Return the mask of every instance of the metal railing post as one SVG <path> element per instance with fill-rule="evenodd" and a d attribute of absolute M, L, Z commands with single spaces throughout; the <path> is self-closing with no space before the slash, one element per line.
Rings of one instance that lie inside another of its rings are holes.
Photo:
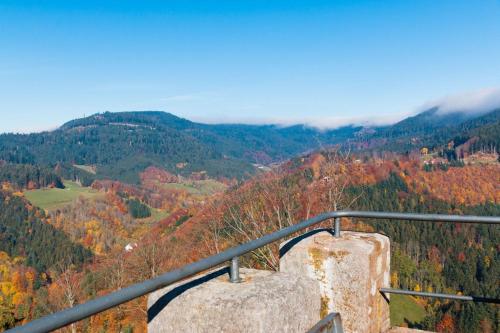
<path fill-rule="evenodd" d="M 314 327 L 310 329 L 307 333 L 344 333 L 343 329 L 341 317 L 339 313 L 330 313 L 330 314 L 318 322 Z"/>
<path fill-rule="evenodd" d="M 239 256 L 238 258 L 237 256 L 232 258 L 230 268 L 230 282 L 233 283 L 240 283 L 242 280 L 239 275 Z"/>
<path fill-rule="evenodd" d="M 340 225 L 340 218 L 338 217 L 334 219 L 334 234 L 336 238 L 340 238 L 340 232 L 341 234 Z"/>

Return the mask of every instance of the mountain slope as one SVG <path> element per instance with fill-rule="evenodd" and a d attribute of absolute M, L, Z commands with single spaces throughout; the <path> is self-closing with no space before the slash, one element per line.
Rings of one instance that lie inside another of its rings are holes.
<path fill-rule="evenodd" d="M 0 251 L 5 251 L 9 256 L 14 257 L 20 256 L 26 258 L 26 264 L 35 267 L 39 272 L 44 271 L 50 268 L 55 268 L 59 264 L 70 264 L 80 265 L 91 258 L 91 252 L 72 242 L 67 235 L 41 220 L 40 216 L 45 215 L 41 211 L 33 207 L 24 199 L 10 193 L 8 191 L 0 190 Z"/>
<path fill-rule="evenodd" d="M 459 133 L 463 138 L 463 140 L 468 140 L 473 138 L 477 139 L 470 148 L 476 150 L 482 149 L 499 151 L 497 150 L 500 145 L 500 109 L 497 110 L 480 117 L 470 120 L 459 125 Z"/>
<path fill-rule="evenodd" d="M 180 118 L 168 113 L 155 111 L 106 113 L 72 121 L 63 125 L 60 129 L 79 129 L 87 127 L 118 126 L 125 126 L 131 128 L 154 129 L 162 132 L 175 133 L 181 133 L 195 139 L 207 149 L 221 153 L 228 156 L 256 163 L 267 163 L 289 157 L 323 144 L 329 144 L 333 142 L 340 142 L 346 138 L 351 137 L 360 127 L 349 126 L 334 130 L 326 131 L 320 131 L 314 128 L 301 125 L 282 127 L 274 125 L 260 125 L 226 124 L 211 125 L 192 122 L 188 120 Z"/>
<path fill-rule="evenodd" d="M 446 113 L 444 114 L 440 113 L 438 107 L 435 107 L 418 114 L 407 118 L 385 129 L 381 134 L 390 137 L 394 137 L 405 136 L 409 134 L 416 136 L 419 135 L 426 135 L 438 129 L 452 127 L 474 117 L 465 113 L 457 112 Z"/>
<path fill-rule="evenodd" d="M 348 126 L 333 130 L 322 131 L 302 125 L 283 127 L 272 125 L 248 125 L 236 124 L 214 125 L 196 123 L 164 112 L 153 111 L 112 113 L 108 112 L 70 121 L 54 131 L 24 135 L 12 134 L 0 134 L 0 159 L 12 163 L 58 167 L 61 176 L 84 180 L 88 184 L 94 179 L 115 179 L 130 183 L 139 183 L 139 173 L 150 166 L 160 167 L 172 173 L 188 176 L 195 172 L 205 172 L 212 177 L 231 177 L 242 178 L 255 172 L 253 163 L 266 164 L 284 160 L 302 153 L 326 146 L 345 143 L 359 148 L 399 152 L 411 151 L 423 147 L 442 147 L 452 140 L 459 144 L 474 138 L 471 149 L 495 149 L 499 144 L 500 109 L 482 115 L 453 112 L 443 113 L 436 107 L 401 121 L 393 125 L 366 130 L 362 127 Z M 95 170 L 95 175 L 83 170 Z M 74 165 L 85 167 L 77 170 Z"/>
<path fill-rule="evenodd" d="M 409 117 L 393 125 L 388 126 L 376 129 L 374 133 L 361 138 L 366 141 L 372 142 L 371 148 L 398 152 L 409 151 L 426 146 L 430 147 L 443 146 L 452 140 L 457 140 L 463 142 L 468 140 L 473 137 L 476 137 L 480 143 L 487 142 L 493 146 L 498 146 L 500 142 L 498 137 L 500 132 L 500 108 L 483 114 L 475 114 L 460 112 L 454 112 L 440 113 L 438 106 L 411 117 Z"/>

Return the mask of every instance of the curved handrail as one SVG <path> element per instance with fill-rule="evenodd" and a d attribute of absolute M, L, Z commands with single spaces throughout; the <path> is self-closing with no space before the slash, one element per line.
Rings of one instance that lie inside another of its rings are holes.
<path fill-rule="evenodd" d="M 333 312 L 335 313 L 331 313 L 321 320 L 306 333 L 343 333 L 343 329 L 341 317 L 340 313 Z"/>
<path fill-rule="evenodd" d="M 339 222 L 340 218 L 345 217 L 400 220 L 406 220 L 430 222 L 445 222 L 478 223 L 500 225 L 500 217 L 468 216 L 429 214 L 397 213 L 358 211 L 335 211 L 325 213 L 280 230 L 244 244 L 231 248 L 225 251 L 166 273 L 155 278 L 138 283 L 65 310 L 40 318 L 18 327 L 8 330 L 9 333 L 17 333 L 48 332 L 68 325 L 132 300 L 219 265 L 264 246 L 329 219 L 335 219 Z M 336 223 L 335 235 L 340 236 L 340 223 Z"/>

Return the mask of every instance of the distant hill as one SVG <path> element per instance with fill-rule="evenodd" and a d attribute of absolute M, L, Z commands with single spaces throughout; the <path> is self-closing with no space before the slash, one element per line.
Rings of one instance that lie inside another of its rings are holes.
<path fill-rule="evenodd" d="M 500 109 L 494 111 L 477 118 L 471 119 L 458 125 L 457 136 L 461 136 L 463 142 L 464 141 L 474 138 L 478 139 L 471 145 L 471 149 L 476 150 L 480 149 L 490 151 L 494 150 L 498 152 L 500 145 Z"/>
<path fill-rule="evenodd" d="M 11 163 L 28 164 L 37 164 L 45 166 L 64 166 L 65 172 L 69 173 L 67 169 L 74 165 L 88 165 L 95 166 L 95 177 L 116 179 L 131 183 L 139 182 L 139 173 L 150 166 L 161 167 L 175 174 L 189 175 L 193 172 L 206 171 L 210 177 L 234 177 L 241 178 L 256 171 L 252 163 L 265 164 L 282 160 L 319 146 L 342 142 L 351 137 L 362 128 L 350 126 L 330 131 L 323 131 L 300 125 L 288 127 L 281 127 L 273 125 L 211 125 L 195 123 L 164 112 L 147 111 L 139 112 L 102 113 L 68 122 L 55 131 L 24 135 L 14 134 L 0 135 L 0 159 Z"/>
<path fill-rule="evenodd" d="M 389 126 L 370 128 L 350 126 L 324 131 L 303 125 L 284 127 L 273 125 L 250 125 L 236 124 L 210 125 L 193 122 L 165 112 L 155 111 L 104 113 L 70 121 L 55 131 L 31 134 L 0 134 L 0 159 L 10 163 L 37 165 L 56 168 L 63 178 L 77 179 L 88 185 L 94 179 L 114 179 L 129 183 L 139 183 L 139 173 L 151 166 L 160 167 L 172 173 L 186 176 L 203 171 L 211 177 L 243 178 L 256 172 L 255 164 L 267 164 L 284 160 L 302 153 L 335 144 L 348 144 L 361 149 L 371 149 L 402 152 L 418 149 L 423 146 L 445 146 L 451 139 L 461 143 L 475 137 L 473 147 L 499 147 L 499 109 L 480 116 L 461 112 L 443 113 L 436 107 Z"/>
<path fill-rule="evenodd" d="M 413 116 L 406 118 L 399 122 L 382 130 L 380 134 L 390 137 L 403 137 L 409 135 L 427 135 L 438 129 L 448 128 L 453 127 L 469 119 L 474 118 L 474 116 L 466 113 L 457 112 L 445 113 L 440 113 L 438 106 L 430 109 Z"/>
<path fill-rule="evenodd" d="M 393 125 L 377 128 L 373 132 L 356 139 L 358 143 L 362 142 L 370 149 L 386 150 L 390 151 L 399 152 L 410 151 L 424 146 L 431 147 L 444 146 L 452 140 L 461 144 L 474 137 L 476 147 L 498 147 L 500 144 L 500 108 L 490 112 L 479 114 L 460 112 L 461 111 L 441 113 L 437 106 L 416 115 L 405 119 Z"/>

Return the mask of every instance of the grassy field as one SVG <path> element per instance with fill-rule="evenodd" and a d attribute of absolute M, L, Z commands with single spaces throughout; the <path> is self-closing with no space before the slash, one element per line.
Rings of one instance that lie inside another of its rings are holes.
<path fill-rule="evenodd" d="M 187 181 L 183 183 L 173 183 L 163 184 L 162 186 L 167 189 L 185 190 L 189 193 L 195 195 L 200 195 L 204 196 L 213 194 L 218 192 L 222 192 L 226 189 L 226 185 L 225 185 L 215 180 L 208 179 L 210 180 L 191 181 Z"/>
<path fill-rule="evenodd" d="M 165 210 L 162 210 L 151 208 L 151 216 L 147 218 L 143 219 L 144 220 L 151 221 L 149 222 L 155 223 L 167 217 L 167 216 L 171 213 Z"/>
<path fill-rule="evenodd" d="M 427 314 L 424 308 L 414 300 L 414 298 L 410 296 L 406 296 L 402 295 L 392 294 L 390 297 L 390 317 L 392 326 L 401 326 L 405 324 L 405 320 L 412 323 L 418 323 L 422 321 Z"/>
<path fill-rule="evenodd" d="M 152 227 L 158 222 L 170 215 L 169 211 L 151 208 L 151 216 L 147 218 L 141 219 L 136 219 L 137 225 L 141 225 L 135 229 L 131 236 L 129 241 L 131 242 L 138 239 L 142 238 L 150 229 Z"/>
<path fill-rule="evenodd" d="M 74 182 L 68 181 L 64 181 L 65 189 L 60 189 L 56 188 L 50 189 L 41 189 L 26 191 L 25 196 L 32 204 L 46 210 L 53 210 L 64 206 L 70 203 L 77 198 L 81 196 L 88 198 L 93 198 L 103 195 L 95 190 L 88 187 L 83 187 Z"/>

